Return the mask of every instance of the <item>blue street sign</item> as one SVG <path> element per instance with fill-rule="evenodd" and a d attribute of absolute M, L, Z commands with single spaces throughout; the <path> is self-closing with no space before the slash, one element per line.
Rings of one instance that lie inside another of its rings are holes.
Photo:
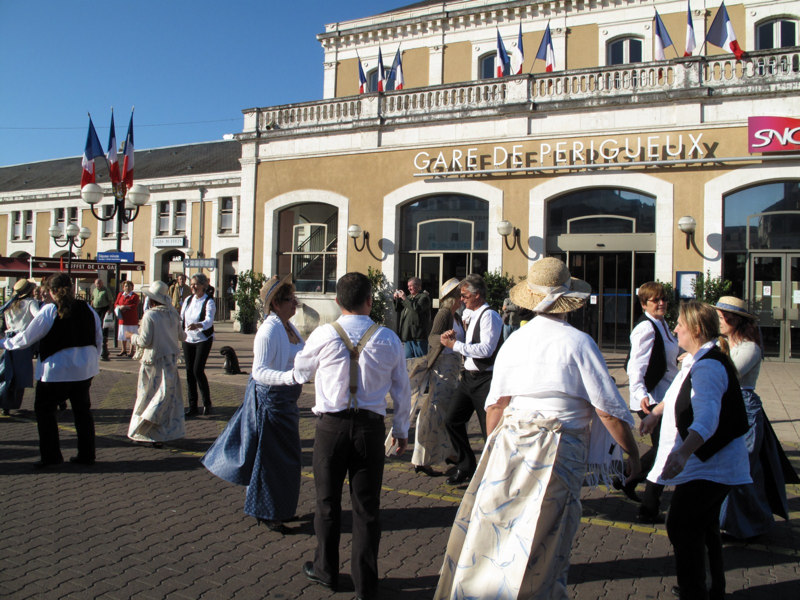
<path fill-rule="evenodd" d="M 134 262 L 135 260 L 133 252 L 122 252 L 111 251 L 107 252 L 98 252 L 96 255 L 96 261 L 99 262 L 113 263 L 120 262 L 127 263 Z"/>

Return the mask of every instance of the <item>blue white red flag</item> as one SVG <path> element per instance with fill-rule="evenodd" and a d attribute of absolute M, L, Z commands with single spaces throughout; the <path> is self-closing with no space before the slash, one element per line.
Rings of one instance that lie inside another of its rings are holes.
<path fill-rule="evenodd" d="M 517 44 L 512 48 L 510 56 L 511 74 L 513 75 L 517 75 L 522 73 L 524 58 L 523 41 L 522 37 L 521 22 L 519 28 Z"/>
<path fill-rule="evenodd" d="M 402 90 L 404 86 L 404 76 L 401 55 L 399 47 L 398 47 L 392 66 L 390 76 L 394 83 L 394 90 Z"/>
<path fill-rule="evenodd" d="M 666 47 L 673 46 L 673 43 L 664 24 L 656 9 L 655 16 L 655 36 L 654 40 L 655 46 L 655 56 L 656 60 L 664 60 L 666 59 L 664 50 Z"/>
<path fill-rule="evenodd" d="M 82 165 L 81 188 L 89 183 L 95 183 L 96 179 L 95 158 L 104 156 L 103 150 L 95 129 L 93 125 L 91 117 L 89 117 L 89 125 L 84 153 L 82 159 Z"/>
<path fill-rule="evenodd" d="M 723 1 L 706 35 L 706 41 L 727 51 L 734 53 L 737 60 L 741 59 L 744 53 L 739 45 L 724 3 Z"/>
<path fill-rule="evenodd" d="M 123 180 L 129 190 L 133 186 L 134 168 L 134 147 L 133 124 L 133 110 L 129 121 L 129 125 L 123 149 L 124 160 L 123 161 Z"/>
<path fill-rule="evenodd" d="M 359 88 L 359 93 L 361 94 L 366 93 L 367 81 L 360 58 L 358 56 L 358 66 Z"/>
<path fill-rule="evenodd" d="M 386 84 L 387 76 L 383 62 L 381 48 L 379 47 L 378 61 L 377 78 L 377 91 L 382 92 L 386 91 Z"/>
<path fill-rule="evenodd" d="M 684 56 L 685 57 L 691 56 L 696 47 L 695 35 L 692 20 L 690 2 L 687 1 L 687 17 L 686 44 Z"/>
<path fill-rule="evenodd" d="M 114 117 L 112 109 L 109 137 L 106 156 L 108 164 L 110 177 L 112 184 L 116 184 L 120 183 L 121 179 L 117 150 L 117 145 L 115 131 Z"/>
<path fill-rule="evenodd" d="M 496 77 L 503 77 L 507 72 L 507 66 L 509 63 L 509 57 L 506 50 L 498 29 L 497 32 L 497 48 L 495 60 L 495 65 Z"/>
<path fill-rule="evenodd" d="M 535 58 L 543 60 L 546 62 L 545 72 L 552 72 L 555 67 L 554 51 L 551 34 L 550 27 L 548 22 L 541 42 Z"/>

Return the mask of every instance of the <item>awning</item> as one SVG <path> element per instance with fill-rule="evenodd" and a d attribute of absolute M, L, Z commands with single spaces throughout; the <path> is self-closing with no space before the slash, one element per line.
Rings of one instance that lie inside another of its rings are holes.
<path fill-rule="evenodd" d="M 67 272 L 68 261 L 67 257 L 52 258 L 48 257 L 33 257 L 29 259 L 18 257 L 0 257 L 0 277 L 28 277 L 31 272 L 31 263 L 33 277 L 38 278 L 44 277 L 61 272 Z M 98 262 L 73 258 L 71 270 L 73 276 L 79 278 L 95 277 L 101 271 L 114 271 L 117 263 Z M 118 263 L 121 271 L 144 271 L 146 264 L 142 261 Z"/>

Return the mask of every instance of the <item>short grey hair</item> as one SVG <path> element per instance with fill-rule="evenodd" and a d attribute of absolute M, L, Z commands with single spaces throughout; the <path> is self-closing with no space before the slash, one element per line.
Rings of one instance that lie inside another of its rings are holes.
<path fill-rule="evenodd" d="M 194 275 L 191 278 L 197 280 L 197 284 L 198 283 L 206 287 L 210 286 L 209 285 L 209 280 L 207 276 L 202 273 L 198 273 Z"/>
<path fill-rule="evenodd" d="M 487 289 L 485 281 L 482 276 L 475 274 L 469 274 L 461 281 L 460 286 L 462 289 L 466 288 L 471 293 L 478 295 L 485 300 L 487 293 Z"/>

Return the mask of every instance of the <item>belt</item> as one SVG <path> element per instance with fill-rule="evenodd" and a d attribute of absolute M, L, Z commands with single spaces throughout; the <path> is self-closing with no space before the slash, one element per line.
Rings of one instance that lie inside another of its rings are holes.
<path fill-rule="evenodd" d="M 385 420 L 383 416 L 377 413 L 364 409 L 346 409 L 338 412 L 326 412 L 319 415 L 320 418 L 325 417 L 330 417 L 339 419 L 370 420 L 381 421 Z"/>

